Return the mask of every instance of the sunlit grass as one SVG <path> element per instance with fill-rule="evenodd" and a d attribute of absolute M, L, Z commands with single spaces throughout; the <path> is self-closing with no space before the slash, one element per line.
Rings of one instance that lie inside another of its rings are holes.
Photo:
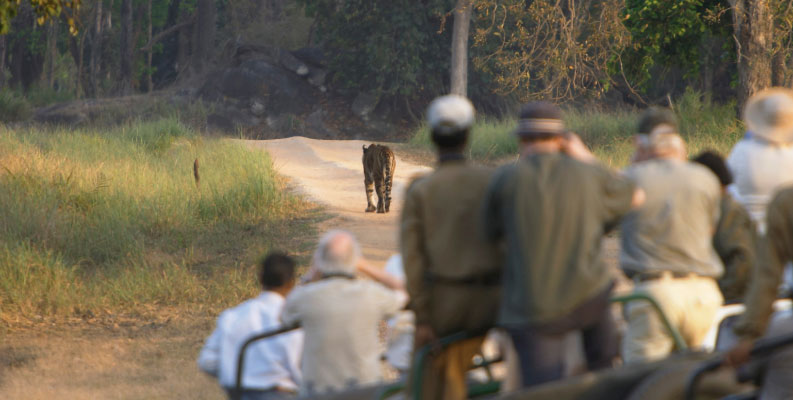
<path fill-rule="evenodd" d="M 246 149 L 240 144 L 197 136 L 174 118 L 122 126 L 108 131 L 51 129 L 0 130 L 0 309 L 0 314 L 35 315 L 62 315 L 88 309 L 114 309 L 133 310 L 141 304 L 183 305 L 197 302 L 222 307 L 256 292 L 253 263 L 266 250 L 298 243 L 293 237 L 311 236 L 312 224 L 306 221 L 307 203 L 286 192 L 266 153 Z M 200 184 L 193 180 L 193 162 L 199 160 Z"/>
<path fill-rule="evenodd" d="M 743 134 L 743 126 L 735 116 L 735 104 L 717 105 L 712 103 L 708 97 L 692 91 L 687 91 L 675 104 L 674 108 L 679 120 L 681 133 L 688 145 L 689 153 L 693 155 L 707 149 L 716 150 L 725 156 Z M 569 108 L 564 110 L 564 119 L 568 129 L 580 135 L 585 142 L 602 162 L 616 168 L 627 166 L 634 149 L 633 142 L 639 110 L 606 111 L 594 110 L 581 110 Z M 476 122 L 472 130 L 469 146 L 467 150 L 470 157 L 487 162 L 497 161 L 517 154 L 517 141 L 512 133 L 516 125 L 516 120 L 512 118 L 497 120 L 485 118 Z M 414 133 L 409 143 L 413 147 L 426 149 L 432 147 L 427 126 L 421 126 Z"/>

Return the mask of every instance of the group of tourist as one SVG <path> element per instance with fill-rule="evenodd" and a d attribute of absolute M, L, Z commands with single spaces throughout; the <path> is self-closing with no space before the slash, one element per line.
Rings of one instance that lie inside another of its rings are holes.
<path fill-rule="evenodd" d="M 449 94 L 432 101 L 426 116 L 438 157 L 437 169 L 413 181 L 406 191 L 400 226 L 400 256 L 393 257 L 385 270 L 370 266 L 362 257 L 357 241 L 348 231 L 330 231 L 322 237 L 303 283 L 295 288 L 295 263 L 283 254 L 271 253 L 260 266 L 261 295 L 221 314 L 199 357 L 200 368 L 217 377 L 224 388 L 232 388 L 240 344 L 250 335 L 297 323 L 303 328 L 256 344 L 247 353 L 243 398 L 276 399 L 298 394 L 309 396 L 373 384 L 381 380 L 381 348 L 378 342 L 378 322 L 391 317 L 387 360 L 404 372 L 410 369 L 410 353 L 445 336 L 465 331 L 466 338 L 434 351 L 423 370 L 421 394 L 422 399 L 465 399 L 467 372 L 491 328 L 498 328 L 514 357 L 510 374 L 521 388 L 561 379 L 567 370 L 565 353 L 571 331 L 580 333 L 586 367 L 591 370 L 661 359 L 673 352 L 675 343 L 649 302 L 633 302 L 624 306 L 625 331 L 620 334 L 609 303 L 619 275 L 602 261 L 602 237 L 618 227 L 621 240 L 619 263 L 635 292 L 651 295 L 689 347 L 700 348 L 723 303 L 745 301 L 747 311 L 734 329 L 741 339 L 725 357 L 733 367 L 746 361 L 753 341 L 765 333 L 786 265 L 793 260 L 793 91 L 775 88 L 758 93 L 748 101 L 743 118 L 749 131 L 725 160 L 711 150 L 690 158 L 673 111 L 654 107 L 640 115 L 631 166 L 616 172 L 602 165 L 577 135 L 566 129 L 559 107 L 543 101 L 523 106 L 514 134 L 519 144 L 520 160 L 494 170 L 467 162 L 464 155 L 474 120 L 474 108 L 466 98 Z M 769 370 L 764 388 L 769 398 L 793 398 L 787 374 L 793 369 L 782 352 Z M 793 333 L 793 321 L 783 321 L 770 331 Z"/>

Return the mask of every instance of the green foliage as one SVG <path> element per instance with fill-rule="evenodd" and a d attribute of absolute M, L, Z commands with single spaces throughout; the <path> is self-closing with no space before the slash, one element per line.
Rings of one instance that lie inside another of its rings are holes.
<path fill-rule="evenodd" d="M 69 28 L 70 33 L 76 34 L 78 29 L 72 14 L 78 10 L 81 4 L 81 0 L 29 0 L 37 17 L 37 21 L 39 25 L 43 25 L 46 21 L 56 18 L 63 12 L 67 13 L 66 18 Z M 22 0 L 0 0 L 0 34 L 4 34 L 8 33 L 10 22 L 17 14 Z"/>
<path fill-rule="evenodd" d="M 285 222 L 293 220 L 305 209 L 304 202 L 286 192 L 267 155 L 224 140 L 200 138 L 173 118 L 102 131 L 84 131 L 19 129 L 0 130 L 0 234 L 0 313 L 69 314 L 73 308 L 111 307 L 132 308 L 141 303 L 174 305 L 210 301 L 228 304 L 256 290 L 250 266 L 262 252 L 290 237 L 299 237 L 312 228 Z M 200 186 L 195 184 L 191 170 L 196 157 L 200 162 Z"/>
<path fill-rule="evenodd" d="M 679 66 L 692 75 L 698 73 L 701 63 L 701 46 L 704 40 L 713 37 L 728 39 L 732 33 L 729 18 L 725 4 L 720 0 L 627 0 L 621 13 L 623 23 L 631 35 L 632 50 L 623 55 L 623 64 L 632 78 L 640 85 L 650 81 L 650 68 L 655 64 Z M 726 42 L 731 44 L 732 40 Z"/>
<path fill-rule="evenodd" d="M 418 2 L 407 0 L 349 0 L 341 2 L 334 0 L 300 0 L 309 14 L 317 18 L 319 35 L 324 41 L 331 58 L 329 67 L 333 75 L 333 81 L 341 88 L 352 92 L 365 91 L 379 95 L 412 98 L 433 96 L 444 91 L 448 74 L 450 49 L 450 29 L 444 29 L 446 20 L 451 28 L 451 19 L 446 16 L 454 7 L 452 0 L 433 0 Z"/>

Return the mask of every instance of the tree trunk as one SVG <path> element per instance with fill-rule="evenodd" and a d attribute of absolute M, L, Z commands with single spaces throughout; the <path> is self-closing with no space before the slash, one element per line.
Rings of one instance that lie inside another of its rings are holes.
<path fill-rule="evenodd" d="M 6 67 L 6 35 L 0 35 L 0 89 L 5 89 L 6 79 L 5 73 Z"/>
<path fill-rule="evenodd" d="M 103 9 L 103 1 L 96 1 L 94 13 L 94 18 L 91 35 L 89 70 L 90 76 L 89 80 L 91 88 L 92 96 L 96 97 L 98 94 L 98 84 L 100 73 L 100 61 L 102 45 L 102 40 L 104 20 Z"/>
<path fill-rule="evenodd" d="M 153 50 L 154 46 L 153 45 L 148 49 L 147 60 L 147 70 L 146 74 L 147 78 L 147 92 L 152 92 L 153 88 L 152 73 L 153 75 L 152 66 L 152 60 Z M 148 0 L 147 5 L 148 26 L 147 31 L 147 43 L 152 43 L 152 0 Z"/>
<path fill-rule="evenodd" d="M 195 40 L 192 65 L 195 73 L 200 73 L 204 71 L 208 64 L 207 60 L 211 57 L 211 51 L 214 41 L 216 18 L 215 0 L 198 0 L 197 11 L 197 19 L 195 27 Z"/>
<path fill-rule="evenodd" d="M 57 35 L 58 33 L 56 20 L 52 20 L 47 23 L 46 32 L 45 68 L 45 86 L 50 89 L 54 88 L 55 70 L 55 66 L 57 55 Z"/>
<path fill-rule="evenodd" d="M 732 11 L 737 53 L 739 78 L 738 101 L 741 109 L 751 95 L 772 85 L 772 63 L 773 17 L 766 0 L 730 0 Z"/>
<path fill-rule="evenodd" d="M 454 22 L 452 36 L 450 91 L 451 93 L 463 96 L 467 96 L 467 84 L 468 80 L 467 75 L 468 58 L 467 54 L 468 44 L 469 29 L 472 11 L 472 0 L 457 0 L 457 4 L 454 11 Z"/>
<path fill-rule="evenodd" d="M 120 64 L 119 94 L 123 95 L 129 95 L 132 91 L 133 57 L 133 23 L 132 0 L 122 0 L 121 7 Z"/>
<path fill-rule="evenodd" d="M 191 46 L 192 31 L 197 28 L 195 23 L 194 25 L 187 26 L 179 30 L 177 41 L 176 61 L 174 66 L 177 76 L 187 69 L 189 61 L 189 53 Z M 182 15 L 181 19 L 189 18 L 189 15 Z"/>

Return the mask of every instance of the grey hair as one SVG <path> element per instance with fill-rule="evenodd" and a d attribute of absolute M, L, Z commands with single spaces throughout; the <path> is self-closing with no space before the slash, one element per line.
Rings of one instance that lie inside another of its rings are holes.
<path fill-rule="evenodd" d="M 353 234 L 347 231 L 335 229 L 327 232 L 321 237 L 313 258 L 314 265 L 322 274 L 339 273 L 354 274 L 361 256 L 361 251 L 360 246 Z"/>

